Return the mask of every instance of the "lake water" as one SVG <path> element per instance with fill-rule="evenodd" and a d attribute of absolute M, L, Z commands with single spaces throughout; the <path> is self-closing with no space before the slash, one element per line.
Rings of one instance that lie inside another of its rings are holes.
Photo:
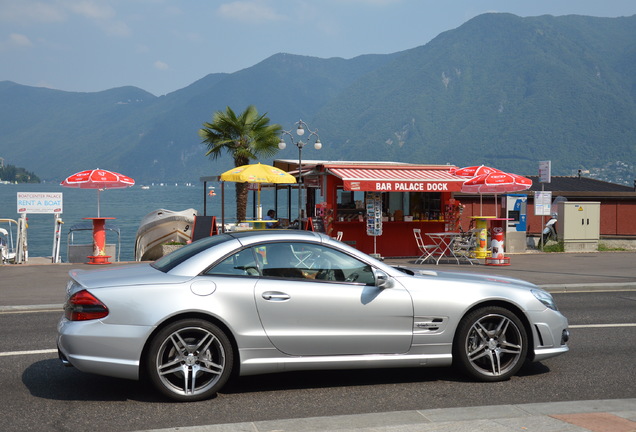
<path fill-rule="evenodd" d="M 193 208 L 202 216 L 204 192 L 202 183 L 194 183 L 190 186 L 181 184 L 153 185 L 148 189 L 143 189 L 137 185 L 130 188 L 106 190 L 100 193 L 100 216 L 117 218 L 109 222 L 119 226 L 121 237 L 121 261 L 134 261 L 134 246 L 136 232 L 143 217 L 147 214 L 159 208 L 177 211 Z M 68 188 L 53 183 L 39 184 L 0 185 L 0 218 L 18 219 L 17 206 L 17 192 L 48 192 L 63 193 L 62 233 L 60 248 L 62 261 L 66 263 L 69 227 L 84 222 L 83 218 L 97 216 L 97 190 Z M 28 214 L 28 247 L 29 257 L 48 257 L 52 255 L 54 232 L 54 214 Z M 226 222 L 234 222 L 236 213 L 234 184 L 225 183 L 225 212 Z M 215 186 L 217 195 L 207 199 L 207 215 L 215 215 L 220 223 L 221 215 L 221 200 L 220 183 L 213 182 L 207 186 Z M 261 203 L 265 212 L 270 208 L 274 208 L 274 190 L 264 190 L 261 194 Z M 91 243 L 91 232 L 82 232 L 75 235 L 74 243 Z M 279 210 L 287 212 L 287 200 L 283 193 L 279 192 Z M 250 192 L 247 213 L 251 218 L 254 195 Z M 107 233 L 107 243 L 116 243 L 117 239 L 115 234 Z M 291 214 L 297 214 L 294 206 Z M 297 201 L 292 198 L 292 205 Z"/>

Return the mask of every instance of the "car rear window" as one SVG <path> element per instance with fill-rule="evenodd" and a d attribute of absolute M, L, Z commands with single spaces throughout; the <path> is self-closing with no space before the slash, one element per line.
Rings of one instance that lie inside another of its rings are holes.
<path fill-rule="evenodd" d="M 214 246 L 232 239 L 233 238 L 226 234 L 221 234 L 201 239 L 174 251 L 152 263 L 151 266 L 165 273 L 197 254 Z"/>

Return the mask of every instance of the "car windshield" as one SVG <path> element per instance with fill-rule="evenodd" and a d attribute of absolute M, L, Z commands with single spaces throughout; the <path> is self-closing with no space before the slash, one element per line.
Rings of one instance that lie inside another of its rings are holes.
<path fill-rule="evenodd" d="M 155 268 L 165 273 L 188 259 L 204 250 L 231 239 L 230 235 L 224 234 L 211 236 L 194 242 L 169 254 L 162 257 L 150 265 Z"/>

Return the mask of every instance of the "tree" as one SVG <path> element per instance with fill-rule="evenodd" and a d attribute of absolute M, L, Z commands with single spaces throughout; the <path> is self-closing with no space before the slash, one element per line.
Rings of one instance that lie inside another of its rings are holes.
<path fill-rule="evenodd" d="M 233 110 L 228 106 L 224 112 L 218 111 L 214 113 L 212 121 L 203 123 L 204 128 L 199 130 L 199 134 L 207 148 L 206 156 L 214 160 L 218 159 L 224 152 L 230 154 L 236 167 L 246 165 L 260 157 L 271 157 L 278 151 L 279 133 L 283 128 L 277 124 L 269 124 L 270 119 L 265 114 L 259 115 L 257 109 L 251 104 L 237 117 Z M 236 198 L 237 206 L 236 211 L 237 221 L 246 220 L 246 213 L 248 193 L 247 183 L 236 183 Z"/>

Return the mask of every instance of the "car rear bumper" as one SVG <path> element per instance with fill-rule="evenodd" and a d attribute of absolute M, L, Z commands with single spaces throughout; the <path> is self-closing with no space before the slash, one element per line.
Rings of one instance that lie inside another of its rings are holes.
<path fill-rule="evenodd" d="M 59 358 L 65 366 L 72 366 L 84 372 L 128 379 L 139 379 L 139 371 L 141 355 L 145 341 L 152 328 L 141 326 L 123 326 L 107 325 L 99 321 L 71 322 L 63 318 L 58 325 L 58 334 L 57 343 Z"/>

